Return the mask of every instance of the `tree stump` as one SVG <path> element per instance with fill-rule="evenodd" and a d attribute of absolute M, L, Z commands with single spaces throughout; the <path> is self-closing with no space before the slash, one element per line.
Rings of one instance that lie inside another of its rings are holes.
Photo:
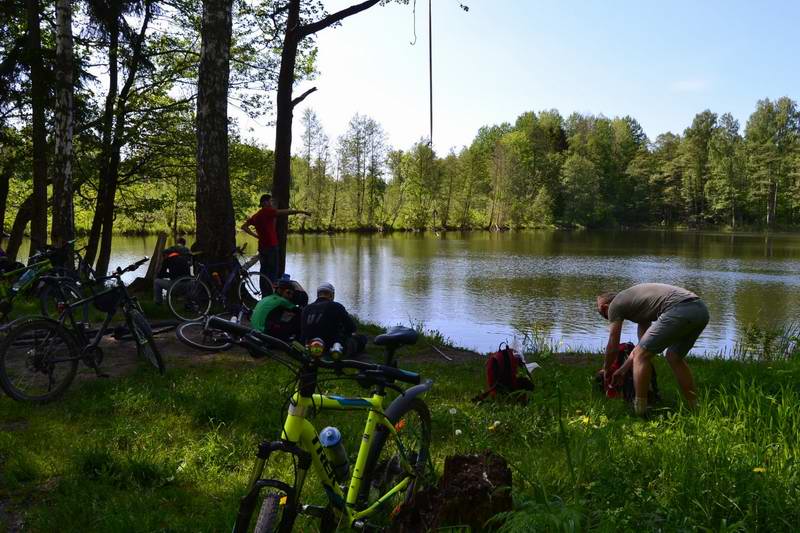
<path fill-rule="evenodd" d="M 391 530 L 398 533 L 407 533 L 431 530 L 448 526 L 468 526 L 474 531 L 483 531 L 486 521 L 496 514 L 512 510 L 512 474 L 504 458 L 487 450 L 478 455 L 460 455 L 450 456 L 445 459 L 444 473 L 437 486 L 419 491 L 412 501 L 402 507 L 395 518 Z"/>
<path fill-rule="evenodd" d="M 128 285 L 128 289 L 133 292 L 140 292 L 151 291 L 153 287 L 153 282 L 155 278 L 160 270 L 162 261 L 162 253 L 166 244 L 166 234 L 162 232 L 158 234 L 158 238 L 153 253 L 150 257 L 147 271 L 144 278 L 138 277 Z"/>

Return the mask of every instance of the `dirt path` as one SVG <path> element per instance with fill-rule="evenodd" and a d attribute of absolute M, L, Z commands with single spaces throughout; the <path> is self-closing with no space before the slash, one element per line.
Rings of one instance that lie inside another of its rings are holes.
<path fill-rule="evenodd" d="M 192 366 L 219 360 L 252 360 L 245 350 L 235 347 L 227 351 L 213 353 L 196 350 L 181 343 L 175 335 L 174 329 L 155 335 L 156 343 L 164 359 L 166 368 Z M 131 340 L 118 341 L 109 336 L 102 341 L 100 346 L 104 354 L 101 370 L 111 378 L 122 376 L 132 373 L 139 364 L 136 346 Z M 417 362 L 438 362 L 455 364 L 483 357 L 479 354 L 471 351 L 447 347 L 434 347 L 422 341 L 424 349 L 416 348 L 417 353 L 406 355 L 401 352 L 398 358 L 402 361 Z M 96 379 L 94 371 L 82 364 L 76 377 L 77 382 Z"/>

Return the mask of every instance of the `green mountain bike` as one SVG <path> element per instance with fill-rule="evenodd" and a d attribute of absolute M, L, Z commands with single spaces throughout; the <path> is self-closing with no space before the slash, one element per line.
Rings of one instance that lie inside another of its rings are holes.
<path fill-rule="evenodd" d="M 255 357 L 271 357 L 293 369 L 297 378 L 295 389 L 289 400 L 281 440 L 262 442 L 258 448 L 257 458 L 233 528 L 234 533 L 290 532 L 300 514 L 320 519 L 320 531 L 334 531 L 340 528 L 379 529 L 403 503 L 407 502 L 418 489 L 432 480 L 433 472 L 430 456 L 431 415 L 421 396 L 431 388 L 432 381 L 420 382 L 420 375 L 395 367 L 395 352 L 398 347 L 415 343 L 418 335 L 415 330 L 399 327 L 377 337 L 374 342 L 386 348 L 386 365 L 350 360 L 324 359 L 298 343 L 289 344 L 246 327 L 211 316 L 206 326 L 227 333 L 232 342 L 244 347 Z M 356 459 L 351 468 L 346 454 L 328 439 L 330 427 L 318 433 L 310 419 L 318 412 L 331 411 L 364 411 L 366 420 Z M 320 372 L 329 372 L 337 379 L 351 379 L 372 392 L 369 397 L 353 398 L 316 393 Z M 276 453 L 290 454 L 294 468 L 294 482 L 290 484 L 280 480 L 263 478 L 265 467 L 271 456 Z M 305 505 L 300 502 L 304 485 L 311 467 L 328 502 L 325 506 Z M 387 389 L 396 390 L 401 394 L 385 408 Z M 404 391 L 398 382 L 414 385 Z"/>

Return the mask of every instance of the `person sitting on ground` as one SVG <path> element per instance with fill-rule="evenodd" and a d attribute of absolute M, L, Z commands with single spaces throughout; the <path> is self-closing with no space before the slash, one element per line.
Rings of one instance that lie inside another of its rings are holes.
<path fill-rule="evenodd" d="M 154 302 L 157 304 L 162 304 L 164 291 L 167 291 L 175 280 L 179 278 L 190 274 L 190 250 L 186 246 L 186 242 L 183 237 L 179 237 L 174 246 L 167 248 L 162 251 L 162 262 L 160 271 L 154 281 Z"/>
<path fill-rule="evenodd" d="M 317 289 L 317 300 L 303 308 L 301 323 L 301 338 L 304 343 L 316 338 L 323 339 L 326 352 L 330 350 L 334 343 L 340 343 L 344 349 L 344 357 L 355 358 L 363 352 L 366 345 L 366 336 L 355 334 L 356 330 L 355 323 L 343 305 L 334 301 L 335 289 L 331 283 L 324 282 Z"/>
<path fill-rule="evenodd" d="M 617 354 L 623 322 L 629 320 L 637 323 L 639 342 L 628 359 L 611 377 L 611 383 L 617 386 L 622 384 L 625 375 L 633 367 L 635 393 L 634 408 L 637 415 L 645 415 L 652 368 L 648 363 L 654 354 L 658 354 L 666 349 L 666 358 L 674 374 L 689 407 L 694 408 L 696 404 L 696 393 L 692 373 L 685 361 L 686 356 L 708 323 L 709 315 L 706 305 L 695 293 L 679 287 L 657 283 L 645 283 L 633 286 L 618 293 L 608 292 L 598 295 L 596 301 L 598 312 L 610 322 L 610 332 L 605 354 L 604 375 L 609 377 L 611 367 Z"/>
<path fill-rule="evenodd" d="M 300 308 L 293 303 L 296 283 L 288 279 L 282 279 L 277 282 L 276 292 L 265 297 L 256 304 L 251 319 L 251 327 L 261 332 L 288 342 L 296 338 L 300 332 Z"/>

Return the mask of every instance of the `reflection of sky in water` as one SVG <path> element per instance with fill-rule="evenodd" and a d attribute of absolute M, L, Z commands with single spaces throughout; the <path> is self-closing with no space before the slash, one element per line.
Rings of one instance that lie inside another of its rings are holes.
<path fill-rule="evenodd" d="M 418 321 L 463 345 L 489 351 L 521 329 L 539 328 L 554 342 L 562 341 L 565 346 L 598 349 L 605 343 L 606 327 L 594 308 L 594 295 L 605 290 L 617 290 L 639 282 L 652 281 L 676 284 L 698 292 L 708 304 L 713 318 L 694 352 L 730 350 L 740 329 L 747 324 L 777 325 L 797 319 L 800 306 L 800 236 L 782 234 L 773 236 L 651 232 L 527 232 L 523 233 L 447 235 L 440 239 L 412 234 L 382 236 L 336 235 L 291 235 L 286 269 L 311 292 L 321 281 L 331 281 L 337 287 L 337 298 L 363 319 L 388 325 Z M 154 238 L 117 238 L 111 264 L 123 266 L 153 251 Z M 635 326 L 627 326 L 622 338 L 635 340 Z M 250 250 L 254 252 L 255 242 L 250 240 Z"/>

